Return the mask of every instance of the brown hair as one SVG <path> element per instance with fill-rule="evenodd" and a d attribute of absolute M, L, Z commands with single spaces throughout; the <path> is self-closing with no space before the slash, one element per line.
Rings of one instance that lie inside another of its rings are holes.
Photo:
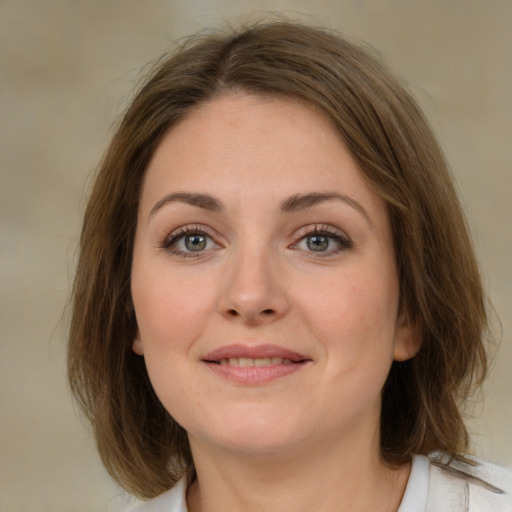
<path fill-rule="evenodd" d="M 139 196 L 146 167 L 164 134 L 198 104 L 228 91 L 239 90 L 257 94 L 295 98 L 316 106 L 332 120 L 369 183 L 386 202 L 393 233 L 400 284 L 401 307 L 422 337 L 421 349 L 411 361 L 394 362 L 383 391 L 381 423 L 381 455 L 388 464 L 406 462 L 413 453 L 427 454 L 440 449 L 451 457 L 463 457 L 469 444 L 460 409 L 475 383 L 480 383 L 486 372 L 485 336 L 487 322 L 482 287 L 472 247 L 454 185 L 437 142 L 415 101 L 379 62 L 362 49 L 327 31 L 283 22 L 256 25 L 236 33 L 203 35 L 193 38 L 157 66 L 128 109 L 102 162 L 86 211 L 80 242 L 80 256 L 73 289 L 73 312 L 69 340 L 68 368 L 72 391 L 93 425 L 99 451 L 107 470 L 119 484 L 140 497 L 150 498 L 171 487 L 192 463 L 186 432 L 165 411 L 152 389 L 142 358 L 132 352 L 136 323 L 130 293 L 130 271 Z"/>

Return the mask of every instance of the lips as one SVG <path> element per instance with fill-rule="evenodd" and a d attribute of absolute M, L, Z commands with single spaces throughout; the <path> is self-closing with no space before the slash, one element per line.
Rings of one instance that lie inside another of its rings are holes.
<path fill-rule="evenodd" d="M 277 357 L 255 358 L 241 357 L 236 358 L 224 358 L 219 361 L 214 361 L 218 364 L 223 365 L 228 365 L 240 367 L 267 367 L 272 365 L 287 364 L 295 364 L 295 362 L 288 358 Z"/>
<path fill-rule="evenodd" d="M 203 359 L 205 362 L 215 362 L 219 363 L 223 360 L 250 359 L 256 360 L 269 359 L 276 359 L 274 364 L 278 364 L 276 360 L 281 359 L 280 363 L 284 360 L 288 360 L 293 363 L 301 362 L 310 359 L 306 356 L 298 353 L 275 345 L 264 345 L 250 346 L 235 344 L 221 347 L 207 354 Z"/>
<path fill-rule="evenodd" d="M 260 345 L 256 346 L 236 345 L 229 345 L 212 351 L 201 359 L 214 373 L 233 382 L 245 384 L 262 384 L 294 373 L 305 366 L 311 359 L 304 355 L 275 345 Z"/>

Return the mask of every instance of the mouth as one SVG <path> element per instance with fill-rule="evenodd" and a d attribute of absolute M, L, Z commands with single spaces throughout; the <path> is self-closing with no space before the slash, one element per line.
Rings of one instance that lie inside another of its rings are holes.
<path fill-rule="evenodd" d="M 288 358 L 278 357 L 257 358 L 241 357 L 235 357 L 231 358 L 224 358 L 217 361 L 207 361 L 215 364 L 224 365 L 228 365 L 238 367 L 266 367 L 274 365 L 289 364 L 294 364 L 301 361 L 294 361 Z"/>
<path fill-rule="evenodd" d="M 306 356 L 284 348 L 272 345 L 249 346 L 241 345 L 231 345 L 214 350 L 201 359 L 214 373 L 225 379 L 241 384 L 263 384 L 294 373 L 302 368 L 312 360 Z"/>

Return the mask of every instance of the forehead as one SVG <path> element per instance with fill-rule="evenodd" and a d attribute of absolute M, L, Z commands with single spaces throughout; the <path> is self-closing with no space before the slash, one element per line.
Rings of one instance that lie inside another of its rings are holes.
<path fill-rule="evenodd" d="M 325 114 L 307 104 L 293 99 L 269 97 L 246 94 L 229 94 L 201 104 L 178 123 L 167 133 L 155 152 L 147 170 L 142 197 L 141 208 L 148 207 L 163 195 L 171 192 L 190 191 L 214 194 L 231 201 L 244 201 L 253 196 L 264 195 L 267 200 L 273 197 L 280 202 L 284 196 L 317 191 L 351 194 L 371 207 L 381 208 L 380 199 L 371 191 L 355 161 L 345 146 L 341 137 Z"/>

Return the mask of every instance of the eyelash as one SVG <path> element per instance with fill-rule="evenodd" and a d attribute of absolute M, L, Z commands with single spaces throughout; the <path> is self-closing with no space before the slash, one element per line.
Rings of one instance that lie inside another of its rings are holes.
<path fill-rule="evenodd" d="M 352 248 L 352 242 L 345 234 L 334 228 L 328 225 L 316 225 L 303 228 L 298 236 L 298 240 L 290 246 L 293 249 L 299 249 L 298 246 L 309 238 L 314 236 L 325 237 L 330 241 L 334 240 L 338 246 L 334 249 L 330 249 L 323 251 L 305 250 L 305 252 L 313 254 L 317 257 L 327 257 Z M 171 254 L 186 258 L 195 257 L 200 257 L 203 253 L 209 249 L 199 250 L 197 252 L 177 249 L 176 245 L 188 236 L 194 235 L 207 238 L 206 243 L 213 242 L 217 248 L 222 247 L 215 240 L 207 228 L 200 225 L 187 225 L 179 228 L 166 237 L 160 246 Z"/>
<path fill-rule="evenodd" d="M 316 257 L 328 257 L 337 254 L 346 250 L 352 248 L 353 244 L 346 234 L 331 226 L 327 225 L 314 225 L 312 229 L 309 226 L 301 230 L 298 241 L 292 245 L 292 248 L 298 248 L 299 244 L 314 236 L 325 237 L 330 241 L 334 240 L 338 247 L 324 251 L 318 251 L 310 250 L 305 252 L 312 253 Z"/>
<path fill-rule="evenodd" d="M 174 231 L 164 240 L 160 246 L 171 254 L 187 258 L 192 257 L 199 257 L 205 251 L 187 251 L 176 249 L 175 246 L 182 240 L 188 236 L 195 235 L 206 237 L 208 244 L 208 240 L 213 242 L 217 247 L 221 247 L 214 239 L 214 237 L 203 226 L 197 225 L 190 225 L 188 226 L 184 226 Z"/>

